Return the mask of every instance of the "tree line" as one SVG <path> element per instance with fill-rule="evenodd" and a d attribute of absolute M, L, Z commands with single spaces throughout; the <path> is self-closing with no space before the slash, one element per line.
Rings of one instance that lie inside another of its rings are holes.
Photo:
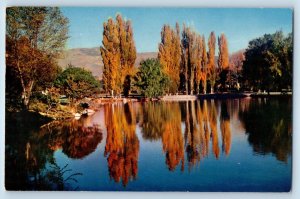
<path fill-rule="evenodd" d="M 158 46 L 158 62 L 154 60 L 143 61 L 140 66 L 147 65 L 146 67 L 141 67 L 140 71 L 136 70 L 134 64 L 136 57 L 136 51 L 131 22 L 122 20 L 122 15 L 118 14 L 115 21 L 111 18 L 103 24 L 103 41 L 100 50 L 104 65 L 103 76 L 104 91 L 119 94 L 123 91 L 125 95 L 129 95 L 130 86 L 134 85 L 140 88 L 140 92 L 150 97 L 166 93 L 174 94 L 180 92 L 188 94 L 193 94 L 206 93 L 209 85 L 211 93 L 214 91 L 219 74 L 225 76 L 225 80 L 229 69 L 229 59 L 228 44 L 226 36 L 222 33 L 220 37 L 216 38 L 215 33 L 211 32 L 208 41 L 208 52 L 206 49 L 206 42 L 204 35 L 200 35 L 191 27 L 186 27 L 184 23 L 182 32 L 177 22 L 175 29 L 168 25 L 163 25 L 161 33 L 161 41 Z M 147 70 L 150 70 L 149 65 L 152 65 L 153 71 L 162 71 L 165 76 L 166 81 L 157 81 L 156 85 L 146 83 L 151 81 L 145 80 L 151 77 L 153 81 L 156 77 L 151 76 Z M 216 43 L 218 38 L 219 53 L 217 65 L 215 62 Z M 147 86 L 151 86 L 148 90 L 154 90 L 151 93 L 145 92 Z M 221 86 L 226 86 L 224 80 Z"/>
<path fill-rule="evenodd" d="M 196 94 L 235 90 L 256 90 L 278 91 L 292 88 L 293 45 L 292 33 L 285 36 L 281 30 L 273 34 L 266 34 L 249 42 L 248 48 L 230 56 L 228 49 L 228 40 L 223 32 L 218 38 L 212 30 L 207 40 L 192 27 L 183 24 L 181 31 L 180 26 L 177 22 L 174 28 L 167 24 L 163 25 L 161 32 L 161 39 L 158 45 L 158 54 L 157 59 L 151 59 L 142 61 L 139 68 L 135 66 L 137 55 L 134 38 L 133 26 L 130 20 L 126 20 L 118 13 L 115 19 L 110 18 L 103 23 L 103 38 L 100 53 L 104 64 L 102 79 L 103 91 L 110 94 L 127 96 L 135 92 L 147 97 L 155 97 L 167 94 Z M 53 91 L 56 95 L 63 94 L 76 99 L 100 92 L 100 84 L 91 74 L 83 69 L 69 69 L 75 66 L 69 66 L 65 72 L 58 65 L 57 60 L 64 50 L 68 37 L 68 20 L 62 13 L 59 8 L 41 7 L 13 7 L 7 8 L 6 31 L 6 104 L 19 105 L 27 109 L 35 92 L 44 90 Z M 218 54 L 216 57 L 217 47 L 218 45 Z"/>

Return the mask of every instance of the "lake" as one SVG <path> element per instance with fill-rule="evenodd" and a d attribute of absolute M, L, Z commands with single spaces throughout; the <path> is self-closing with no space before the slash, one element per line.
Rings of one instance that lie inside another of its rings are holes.
<path fill-rule="evenodd" d="M 266 191 L 278 192 L 290 191 L 292 175 L 292 97 L 274 97 L 272 98 L 250 98 L 219 100 L 203 100 L 184 102 L 135 102 L 107 104 L 102 106 L 94 115 L 76 120 L 57 121 L 42 125 L 34 119 L 23 116 L 6 114 L 5 171 L 5 182 L 7 190 L 58 190 L 137 191 Z"/>

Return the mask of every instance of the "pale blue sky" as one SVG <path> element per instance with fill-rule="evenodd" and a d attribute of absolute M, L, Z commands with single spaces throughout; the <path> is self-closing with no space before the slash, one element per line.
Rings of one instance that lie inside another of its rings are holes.
<path fill-rule="evenodd" d="M 176 21 L 182 26 L 183 23 L 193 26 L 200 34 L 204 34 L 207 41 L 210 31 L 214 31 L 218 37 L 222 32 L 226 34 L 228 40 L 230 53 L 247 47 L 249 40 L 260 36 L 266 33 L 273 33 L 277 30 L 282 30 L 285 34 L 292 32 L 293 24 L 292 20 L 294 12 L 290 9 L 275 8 L 271 9 L 263 8 L 265 9 L 257 8 L 253 9 L 249 8 L 238 9 L 220 8 L 122 8 L 98 7 L 94 8 L 90 7 L 62 7 L 63 14 L 70 19 L 70 37 L 67 44 L 67 48 L 79 48 L 100 47 L 102 40 L 103 22 L 110 17 L 115 18 L 117 13 L 121 13 L 123 17 L 132 20 L 134 35 L 136 46 L 138 52 L 153 52 L 158 51 L 158 44 L 160 41 L 160 32 L 163 24 L 169 24 L 175 26 Z"/>

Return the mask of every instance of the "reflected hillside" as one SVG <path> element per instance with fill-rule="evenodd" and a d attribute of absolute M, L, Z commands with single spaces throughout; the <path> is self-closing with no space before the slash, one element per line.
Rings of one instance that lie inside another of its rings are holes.
<path fill-rule="evenodd" d="M 291 98 L 283 99 L 254 99 L 249 105 L 246 109 L 240 111 L 239 115 L 241 120 L 244 125 L 247 134 L 249 135 L 248 140 L 251 145 L 252 145 L 254 152 L 258 153 L 263 154 L 271 153 L 275 155 L 277 159 L 286 162 L 289 155 L 291 155 L 292 149 L 292 116 L 291 112 L 292 108 Z"/>
<path fill-rule="evenodd" d="M 104 107 L 105 115 L 105 121 L 107 132 L 107 136 L 104 155 L 107 156 L 108 167 L 110 178 L 114 179 L 115 182 L 119 182 L 122 180 L 123 186 L 126 186 L 129 181 L 134 179 L 137 177 L 138 167 L 139 141 L 135 131 L 136 127 L 136 117 L 135 112 L 133 109 L 132 104 L 125 104 L 124 106 L 121 104 L 111 104 Z"/>

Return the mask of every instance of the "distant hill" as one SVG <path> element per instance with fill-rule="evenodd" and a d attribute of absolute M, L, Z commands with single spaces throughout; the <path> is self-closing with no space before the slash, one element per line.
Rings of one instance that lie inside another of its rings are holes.
<path fill-rule="evenodd" d="M 102 77 L 103 65 L 102 58 L 100 54 L 100 49 L 97 47 L 93 48 L 77 48 L 68 50 L 64 52 L 64 57 L 60 59 L 59 58 L 58 63 L 62 68 L 66 68 L 68 64 L 71 64 L 77 67 L 82 67 L 92 72 L 94 76 Z M 147 52 L 145 53 L 137 53 L 137 58 L 135 64 L 135 66 L 139 66 L 140 62 L 148 58 L 156 58 L 157 56 L 157 52 Z M 235 62 L 235 61 L 239 55 L 244 53 L 245 49 L 232 53 L 230 56 L 230 62 Z M 215 64 L 217 64 L 217 60 L 218 58 L 216 55 L 215 60 Z"/>
<path fill-rule="evenodd" d="M 102 58 L 100 54 L 100 49 L 97 47 L 93 48 L 77 48 L 68 50 L 64 52 L 63 57 L 64 58 L 58 59 L 58 63 L 62 68 L 66 68 L 68 64 L 71 64 L 77 67 L 82 67 L 92 72 L 94 74 L 93 75 L 101 77 L 102 76 L 103 66 Z M 154 52 L 148 52 L 144 53 L 137 53 L 137 58 L 134 66 L 138 66 L 141 61 L 148 58 L 156 58 L 158 53 Z"/>

